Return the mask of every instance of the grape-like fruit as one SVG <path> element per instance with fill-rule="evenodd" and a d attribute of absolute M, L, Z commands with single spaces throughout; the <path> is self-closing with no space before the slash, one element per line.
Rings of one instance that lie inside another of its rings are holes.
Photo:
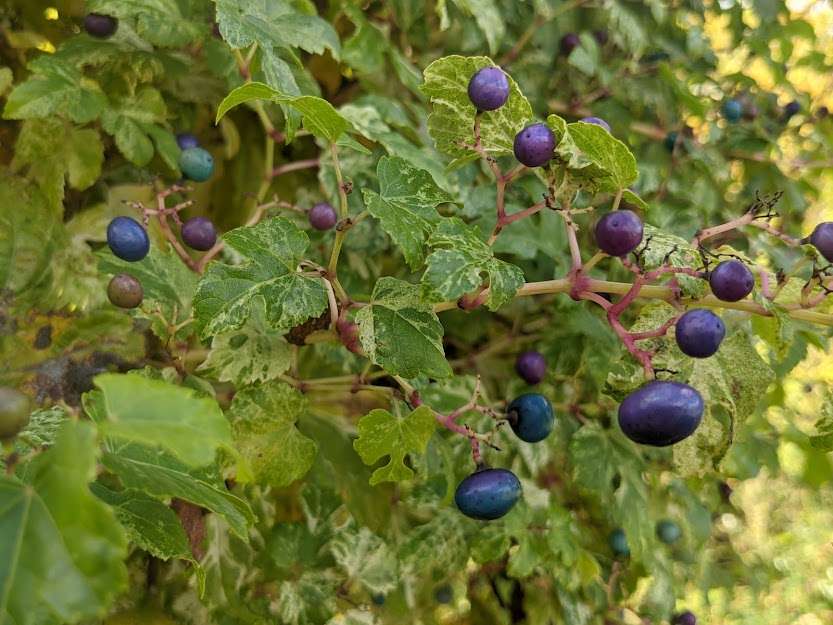
<path fill-rule="evenodd" d="M 826 260 L 833 263 L 833 222 L 822 222 L 815 227 L 809 238 L 809 242 L 819 251 Z"/>
<path fill-rule="evenodd" d="M 750 294 L 754 286 L 754 276 L 745 264 L 735 259 L 731 259 L 718 264 L 709 276 L 709 282 L 713 293 L 719 300 L 733 302 L 741 300 Z"/>
<path fill-rule="evenodd" d="M 560 51 L 564 56 L 568 56 L 574 49 L 580 45 L 580 37 L 575 33 L 566 33 L 561 39 L 559 43 Z"/>
<path fill-rule="evenodd" d="M 514 153 L 518 161 L 530 168 L 545 165 L 552 157 L 555 146 L 555 136 L 546 124 L 538 123 L 529 126 L 520 131 L 514 139 Z"/>
<path fill-rule="evenodd" d="M 676 323 L 675 334 L 677 345 L 684 354 L 697 358 L 707 358 L 716 353 L 725 335 L 726 329 L 724 324 L 719 316 L 707 309 L 692 309 L 683 314 Z"/>
<path fill-rule="evenodd" d="M 597 125 L 603 128 L 610 133 L 611 129 L 610 125 L 604 120 L 601 118 L 593 116 L 589 116 L 581 119 L 580 121 L 586 123 Z"/>
<path fill-rule="evenodd" d="M 639 217 L 632 211 L 624 209 L 616 211 L 612 211 L 603 216 L 596 224 L 594 232 L 597 245 L 604 252 L 612 256 L 625 256 L 637 248 L 642 241 L 643 233 L 643 225 Z"/>
<path fill-rule="evenodd" d="M 673 616 L 672 621 L 671 620 L 672 625 L 696 625 L 697 621 L 696 616 L 690 611 L 684 611 Z"/>
<path fill-rule="evenodd" d="M 794 115 L 800 112 L 801 106 L 798 101 L 792 101 L 786 105 L 784 109 L 784 113 L 786 118 L 788 119 Z"/>
<path fill-rule="evenodd" d="M 176 140 L 178 145 L 181 150 L 183 150 L 200 147 L 199 139 L 193 134 L 189 133 L 180 133 L 176 135 Z"/>
<path fill-rule="evenodd" d="M 743 110 L 743 118 L 750 121 L 755 120 L 759 114 L 759 110 L 757 105 L 754 102 L 748 101 L 744 103 Z"/>
<path fill-rule="evenodd" d="M 516 358 L 515 369 L 519 376 L 530 385 L 538 384 L 545 376 L 547 364 L 544 356 L 540 353 L 534 350 L 530 350 L 522 353 Z"/>
<path fill-rule="evenodd" d="M 107 242 L 113 254 L 125 261 L 133 262 L 141 260 L 146 256 L 149 250 L 150 242 L 146 231 L 139 222 L 130 217 L 120 216 L 113 219 L 107 227 Z"/>
<path fill-rule="evenodd" d="M 84 17 L 84 29 L 90 36 L 101 39 L 106 39 L 114 35 L 118 27 L 118 19 L 110 16 L 94 13 L 90 13 Z"/>
<path fill-rule="evenodd" d="M 334 227 L 338 220 L 337 212 L 333 206 L 326 202 L 322 202 L 315 205 L 309 210 L 308 219 L 311 226 L 317 230 L 324 231 L 328 230 Z"/>
<path fill-rule="evenodd" d="M 608 42 L 609 38 L 609 34 L 607 30 L 603 29 L 593 30 L 593 36 L 596 41 L 599 45 L 604 46 Z"/>
<path fill-rule="evenodd" d="M 678 131 L 670 131 L 666 136 L 664 140 L 664 146 L 669 152 L 673 152 L 676 146 L 679 134 Z"/>
<path fill-rule="evenodd" d="M 184 242 L 190 247 L 199 251 L 206 251 L 210 249 L 215 245 L 217 238 L 217 231 L 212 221 L 206 217 L 198 216 L 190 219 L 183 224 L 181 231 L 181 235 Z"/>
<path fill-rule="evenodd" d="M 679 382 L 655 380 L 647 383 L 627 396 L 619 406 L 618 419 L 620 427 L 626 436 L 637 443 L 660 447 L 674 444 L 686 438 L 694 432 L 700 423 L 704 407 L 703 399 L 697 390 L 685 384 Z"/>
<path fill-rule="evenodd" d="M 625 532 L 621 528 L 617 528 L 610 533 L 608 540 L 609 545 L 614 554 L 619 557 L 628 557 L 630 554 L 630 550 Z"/>
<path fill-rule="evenodd" d="M 682 531 L 679 525 L 673 521 L 665 519 L 658 522 L 656 526 L 656 534 L 660 541 L 666 544 L 672 544 L 678 541 L 682 535 Z"/>
<path fill-rule="evenodd" d="M 109 301 L 115 306 L 126 309 L 130 309 L 138 307 L 141 303 L 143 299 L 143 288 L 140 282 L 134 277 L 128 274 L 117 274 L 111 280 L 108 285 L 107 292 Z"/>
<path fill-rule="evenodd" d="M 30 412 L 30 402 L 28 397 L 24 394 L 10 387 L 0 387 L 0 441 L 10 440 L 28 424 Z"/>
<path fill-rule="evenodd" d="M 820 119 L 823 119 L 829 116 L 829 111 L 828 107 L 823 105 L 818 108 L 816 112 L 816 116 Z"/>
<path fill-rule="evenodd" d="M 502 468 L 494 469 L 490 468 L 477 471 L 464 479 L 458 486 L 455 493 L 455 502 L 460 511 L 468 517 L 480 520 L 493 520 L 504 516 L 518 501 L 522 493 L 520 481 L 511 471 Z"/>
<path fill-rule="evenodd" d="M 447 584 L 444 584 L 436 588 L 435 593 L 435 600 L 440 604 L 448 604 L 452 602 L 454 594 L 451 586 Z"/>
<path fill-rule="evenodd" d="M 376 593 L 372 595 L 371 599 L 374 604 L 380 606 L 385 604 L 386 598 L 384 594 L 380 593 Z"/>
<path fill-rule="evenodd" d="M 743 110 L 741 102 L 735 99 L 729 99 L 724 102 L 721 109 L 723 115 L 729 122 L 734 123 L 740 120 Z"/>
<path fill-rule="evenodd" d="M 500 108 L 508 99 L 510 87 L 506 74 L 499 67 L 489 66 L 481 69 L 472 76 L 468 85 L 468 96 L 474 106 L 480 111 L 491 111 Z"/>
<path fill-rule="evenodd" d="M 195 182 L 205 182 L 213 175 L 214 169 L 214 160 L 211 154 L 203 148 L 197 147 L 193 147 L 182 151 L 179 164 L 184 177 Z"/>
<path fill-rule="evenodd" d="M 553 409 L 548 399 L 542 395 L 537 393 L 521 394 L 507 406 L 507 419 L 512 429 L 521 440 L 532 443 L 538 442 L 544 439 L 551 433 L 554 423 Z"/>

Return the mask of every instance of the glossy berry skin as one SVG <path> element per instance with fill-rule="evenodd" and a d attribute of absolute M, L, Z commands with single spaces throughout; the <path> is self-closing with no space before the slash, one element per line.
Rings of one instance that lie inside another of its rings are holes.
<path fill-rule="evenodd" d="M 626 535 L 623 530 L 620 528 L 611 532 L 608 538 L 609 545 L 614 554 L 619 557 L 627 557 L 630 555 L 630 551 Z"/>
<path fill-rule="evenodd" d="M 510 87 L 506 74 L 499 67 L 489 66 L 481 69 L 472 76 L 468 85 L 468 96 L 474 106 L 480 111 L 491 111 L 500 108 L 508 99 Z"/>
<path fill-rule="evenodd" d="M 610 125 L 604 120 L 601 118 L 593 116 L 589 116 L 581 119 L 580 121 L 586 123 L 597 125 L 603 128 L 610 133 L 611 129 Z"/>
<path fill-rule="evenodd" d="M 723 103 L 721 110 L 723 117 L 732 123 L 738 122 L 741 118 L 743 111 L 743 107 L 741 102 L 735 99 L 729 99 Z"/>
<path fill-rule="evenodd" d="M 656 534 L 660 541 L 666 544 L 672 544 L 678 541 L 682 535 L 682 531 L 678 524 L 670 520 L 665 519 L 658 522 L 656 526 Z"/>
<path fill-rule="evenodd" d="M 447 584 L 438 587 L 435 591 L 435 600 L 440 604 L 448 604 L 452 602 L 454 594 L 451 586 Z"/>
<path fill-rule="evenodd" d="M 505 516 L 518 501 L 522 493 L 521 485 L 517 477 L 511 471 L 504 469 L 483 469 L 472 474 L 465 478 L 458 486 L 455 493 L 455 502 L 459 510 L 465 515 L 471 518 L 481 520 L 492 520 Z"/>
<path fill-rule="evenodd" d="M 580 37 L 575 33 L 567 33 L 560 39 L 559 46 L 561 52 L 564 56 L 568 56 L 574 49 L 580 45 Z"/>
<path fill-rule="evenodd" d="M 211 154 L 203 148 L 197 147 L 193 147 L 182 151 L 179 164 L 184 177 L 195 182 L 204 182 L 211 178 L 214 171 L 214 160 Z"/>
<path fill-rule="evenodd" d="M 15 389 L 8 387 L 0 387 L 0 441 L 10 440 L 28 424 L 30 412 L 30 402 L 28 397 Z"/>
<path fill-rule="evenodd" d="M 181 235 L 184 242 L 193 249 L 200 251 L 206 251 L 210 249 L 215 245 L 217 238 L 217 231 L 212 221 L 205 217 L 199 216 L 190 219 L 183 224 L 181 231 Z"/>
<path fill-rule="evenodd" d="M 180 133 L 176 135 L 176 140 L 178 145 L 181 150 L 183 150 L 200 147 L 199 139 L 194 135 L 190 133 Z"/>
<path fill-rule="evenodd" d="M 624 256 L 636 249 L 643 239 L 643 225 L 639 217 L 632 211 L 624 209 L 616 211 L 612 211 L 603 216 L 596 224 L 594 232 L 597 245 L 604 252 L 610 255 L 619 257 Z"/>
<path fill-rule="evenodd" d="M 619 406 L 618 419 L 620 427 L 625 435 L 636 443 L 659 447 L 672 445 L 686 438 L 696 430 L 702 418 L 704 404 L 701 395 L 694 388 L 679 382 L 655 380 L 647 383 L 627 396 Z"/>
<path fill-rule="evenodd" d="M 517 373 L 527 384 L 534 385 L 539 383 L 545 377 L 547 364 L 544 356 L 540 353 L 533 350 L 522 353 L 516 358 L 515 369 Z"/>
<path fill-rule="evenodd" d="M 750 294 L 754 286 L 754 276 L 747 266 L 738 260 L 734 259 L 720 262 L 709 275 L 709 282 L 713 293 L 719 300 L 733 302 L 741 300 Z"/>
<path fill-rule="evenodd" d="M 141 283 L 134 277 L 128 274 L 117 274 L 111 280 L 108 285 L 107 292 L 109 301 L 115 306 L 126 309 L 130 309 L 138 307 L 141 303 L 143 299 L 143 289 Z"/>
<path fill-rule="evenodd" d="M 521 440 L 532 443 L 538 442 L 544 439 L 551 433 L 554 423 L 553 409 L 548 399 L 542 395 L 537 393 L 521 394 L 507 406 L 507 418 L 512 429 Z"/>
<path fill-rule="evenodd" d="M 692 309 L 683 314 L 676 323 L 675 334 L 677 345 L 684 354 L 696 358 L 707 358 L 716 353 L 725 335 L 726 329 L 721 318 L 708 309 Z"/>
<path fill-rule="evenodd" d="M 118 27 L 118 22 L 117 18 L 101 14 L 91 13 L 84 17 L 84 29 L 90 36 L 101 39 L 106 39 L 114 35 Z"/>
<path fill-rule="evenodd" d="M 125 261 L 134 262 L 141 260 L 147 255 L 150 245 L 149 238 L 146 231 L 139 222 L 132 218 L 120 216 L 113 219 L 107 227 L 107 242 L 113 254 Z"/>
<path fill-rule="evenodd" d="M 322 202 L 315 205 L 311 208 L 308 214 L 308 219 L 311 226 L 317 230 L 324 231 L 328 230 L 334 227 L 338 220 L 337 213 L 333 206 L 326 202 Z"/>
<path fill-rule="evenodd" d="M 819 251 L 826 260 L 833 263 L 833 222 L 822 222 L 815 227 L 809 238 L 809 242 Z"/>
<path fill-rule="evenodd" d="M 676 131 L 672 131 L 666 134 L 664 141 L 664 145 L 667 151 L 673 152 L 676 146 L 679 133 Z"/>
<path fill-rule="evenodd" d="M 528 167 L 538 167 L 546 164 L 552 157 L 555 146 L 555 136 L 546 124 L 536 123 L 525 128 L 518 133 L 514 140 L 514 153 L 517 160 Z"/>
<path fill-rule="evenodd" d="M 786 105 L 784 109 L 784 113 L 786 118 L 790 118 L 800 112 L 801 106 L 798 101 L 792 101 Z"/>
<path fill-rule="evenodd" d="M 672 625 L 696 625 L 697 621 L 696 616 L 690 611 L 685 611 L 674 615 L 671 621 Z"/>

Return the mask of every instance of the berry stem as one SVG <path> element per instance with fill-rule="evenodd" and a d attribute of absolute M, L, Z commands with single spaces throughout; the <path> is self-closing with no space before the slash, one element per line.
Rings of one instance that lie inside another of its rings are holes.
<path fill-rule="evenodd" d="M 320 166 L 320 159 L 316 158 L 312 159 L 306 159 L 283 164 L 278 166 L 271 170 L 270 178 L 275 178 L 290 172 L 311 168 L 316 168 Z"/>

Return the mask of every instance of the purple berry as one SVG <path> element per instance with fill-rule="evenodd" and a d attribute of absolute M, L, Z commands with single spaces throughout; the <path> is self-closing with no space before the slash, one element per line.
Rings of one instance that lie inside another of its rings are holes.
<path fill-rule="evenodd" d="M 333 206 L 326 202 L 315 204 L 310 210 L 308 216 L 309 222 L 313 228 L 321 231 L 325 231 L 334 227 L 338 221 L 338 217 L 336 211 Z"/>
<path fill-rule="evenodd" d="M 536 123 L 525 128 L 518 133 L 514 140 L 514 153 L 518 161 L 528 167 L 537 167 L 546 164 L 552 157 L 555 146 L 555 136 L 548 126 L 542 123 Z"/>
<path fill-rule="evenodd" d="M 672 625 L 696 625 L 697 620 L 694 614 L 690 611 L 685 611 L 674 615 L 671 621 Z"/>
<path fill-rule="evenodd" d="M 593 36 L 596 41 L 599 45 L 603 46 L 607 43 L 609 39 L 609 35 L 607 30 L 603 29 L 593 30 Z"/>
<path fill-rule="evenodd" d="M 481 69 L 473 75 L 468 85 L 468 95 L 473 105 L 480 111 L 489 111 L 498 109 L 507 101 L 509 94 L 509 84 L 506 74 L 498 67 L 489 66 Z"/>
<path fill-rule="evenodd" d="M 585 123 L 597 125 L 603 128 L 610 133 L 611 129 L 610 125 L 604 120 L 601 118 L 593 116 L 589 116 L 581 119 L 580 121 Z"/>
<path fill-rule="evenodd" d="M 561 53 L 565 56 L 569 56 L 574 49 L 580 45 L 580 37 L 575 33 L 566 33 L 561 39 L 559 45 Z"/>
<path fill-rule="evenodd" d="M 789 119 L 791 117 L 796 114 L 800 112 L 801 106 L 798 101 L 792 101 L 786 105 L 784 109 L 785 118 Z"/>
<path fill-rule="evenodd" d="M 809 241 L 822 255 L 828 262 L 833 262 L 833 222 L 824 222 L 817 225 L 810 236 Z"/>
<path fill-rule="evenodd" d="M 181 150 L 200 147 L 199 139 L 193 134 L 189 133 L 180 133 L 176 135 L 177 144 Z"/>
<path fill-rule="evenodd" d="M 619 406 L 618 419 L 620 427 L 626 436 L 637 443 L 659 447 L 671 445 L 685 439 L 695 431 L 701 421 L 704 405 L 701 395 L 693 388 L 683 383 L 653 380 L 629 394 Z"/>
<path fill-rule="evenodd" d="M 109 301 L 114 305 L 121 308 L 128 309 L 135 308 L 140 305 L 143 299 L 143 289 L 141 283 L 134 277 L 128 274 L 117 274 L 111 280 L 108 285 L 107 292 Z"/>
<path fill-rule="evenodd" d="M 455 494 L 455 503 L 462 513 L 469 517 L 480 520 L 493 520 L 504 516 L 518 501 L 522 492 L 521 485 L 514 473 L 505 469 L 484 469 L 471 474 L 458 485 Z"/>
<path fill-rule="evenodd" d="M 114 35 L 118 27 L 118 20 L 111 16 L 94 13 L 90 13 L 84 19 L 84 29 L 90 36 L 101 39 L 106 39 Z"/>
<path fill-rule="evenodd" d="M 737 260 L 732 259 L 719 263 L 709 276 L 709 282 L 713 293 L 719 300 L 733 302 L 741 300 L 751 293 L 754 286 L 754 276 L 745 264 Z"/>
<path fill-rule="evenodd" d="M 595 237 L 597 244 L 602 251 L 612 256 L 624 256 L 635 250 L 642 241 L 643 233 L 643 225 L 639 217 L 632 211 L 623 209 L 609 212 L 598 221 L 595 228 Z"/>
<path fill-rule="evenodd" d="M 146 230 L 135 219 L 124 216 L 120 216 L 113 219 L 108 225 L 106 235 L 108 244 L 114 255 L 123 260 L 130 262 L 135 262 L 143 259 L 149 253 L 150 242 Z"/>
<path fill-rule="evenodd" d="M 217 238 L 217 231 L 212 221 L 205 217 L 193 217 L 185 222 L 181 230 L 182 240 L 190 247 L 199 251 L 206 251 L 212 248 L 216 242 Z"/>
<path fill-rule="evenodd" d="M 683 314 L 677 322 L 675 330 L 676 342 L 682 352 L 690 357 L 701 358 L 707 358 L 716 353 L 725 335 L 726 329 L 724 324 L 720 317 L 706 309 L 692 309 Z"/>
<path fill-rule="evenodd" d="M 537 351 L 531 350 L 521 354 L 516 358 L 515 369 L 519 376 L 531 385 L 537 384 L 545 377 L 547 365 L 545 357 Z"/>

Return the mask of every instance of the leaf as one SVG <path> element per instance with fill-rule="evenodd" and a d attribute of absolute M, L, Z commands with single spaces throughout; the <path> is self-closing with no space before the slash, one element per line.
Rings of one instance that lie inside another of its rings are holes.
<path fill-rule="evenodd" d="M 644 226 L 643 242 L 636 252 L 644 269 L 652 270 L 666 263 L 674 267 L 697 267 L 702 265 L 702 261 L 697 250 L 681 237 L 665 232 L 647 223 Z M 680 274 L 676 276 L 682 295 L 689 298 L 698 299 L 704 296 L 708 290 L 706 281 L 692 276 Z"/>
<path fill-rule="evenodd" d="M 424 453 L 429 440 L 434 431 L 435 421 L 432 410 L 426 406 L 421 406 L 403 418 L 397 418 L 386 410 L 374 409 L 358 421 L 358 436 L 353 445 L 363 462 L 369 466 L 374 464 L 384 456 L 389 456 L 390 460 L 387 464 L 375 470 L 370 479 L 370 484 L 375 485 L 384 481 L 400 482 L 409 479 L 415 474 L 404 462 L 405 456 L 410 452 Z"/>
<path fill-rule="evenodd" d="M 149 379 L 138 375 L 118 374 L 101 374 L 94 379 L 95 385 L 101 389 L 106 419 L 98 424 L 104 434 L 150 445 L 158 445 L 170 451 L 190 466 L 203 466 L 213 462 L 217 447 L 231 447 L 231 430 L 228 422 L 214 399 L 198 395 L 192 390 L 162 381 Z"/>
<path fill-rule="evenodd" d="M 309 571 L 304 573 L 296 580 L 282 582 L 280 586 L 280 593 L 277 599 L 278 613 L 281 622 L 290 625 L 315 625 L 327 621 L 337 610 L 336 595 L 336 583 L 323 571 Z"/>
<path fill-rule="evenodd" d="M 362 527 L 355 531 L 338 532 L 329 547 L 337 563 L 351 579 L 359 582 L 372 593 L 386 593 L 391 591 L 397 586 L 398 576 L 398 565 L 396 557 L 385 542 L 366 527 Z"/>
<path fill-rule="evenodd" d="M 295 424 L 308 410 L 308 401 L 296 390 L 283 382 L 273 382 L 254 387 L 246 388 L 236 393 L 229 410 L 236 446 L 241 456 L 240 462 L 245 466 L 245 471 L 238 471 L 238 478 L 243 482 L 248 474 L 255 482 L 278 487 L 287 486 L 308 472 L 317 453 L 317 444 L 299 432 Z"/>
<path fill-rule="evenodd" d="M 371 301 L 354 316 L 359 328 L 359 338 L 363 348 L 371 360 L 392 375 L 400 375 L 409 378 L 423 374 L 437 379 L 451 376 L 451 369 L 445 358 L 442 342 L 443 328 L 431 306 L 420 300 L 418 286 L 389 277 L 383 277 L 375 285 Z"/>
<path fill-rule="evenodd" d="M 614 467 L 610 462 L 612 454 L 611 444 L 607 435 L 598 425 L 591 423 L 579 429 L 570 439 L 569 454 L 573 480 L 582 491 L 602 499 L 605 493 L 611 491 L 614 472 Z"/>
<path fill-rule="evenodd" d="M 436 208 L 439 204 L 451 202 L 453 198 L 437 186 L 429 172 L 414 167 L 402 158 L 396 157 L 382 157 L 379 161 L 377 167 L 380 189 L 379 194 L 369 189 L 363 189 L 364 199 L 369 213 L 380 220 L 383 228 L 402 250 L 406 261 L 413 271 L 423 263 L 425 240 L 433 227 L 441 218 Z"/>
<path fill-rule="evenodd" d="M 235 266 L 217 262 L 211 263 L 198 285 L 194 300 L 194 306 L 201 335 L 206 338 L 219 333 L 232 331 L 242 327 L 250 316 L 256 299 L 265 305 L 265 322 L 269 328 L 283 332 L 321 314 L 327 306 L 327 295 L 320 279 L 299 275 L 297 267 L 309 244 L 308 236 L 285 218 L 272 218 L 250 227 L 243 227 L 227 232 L 223 238 L 227 246 L 246 259 L 243 264 Z"/>
<path fill-rule="evenodd" d="M 816 434 L 810 436 L 810 442 L 812 447 L 826 452 L 833 451 L 833 399 L 830 395 L 826 395 L 822 406 L 820 418 L 815 423 Z"/>
<path fill-rule="evenodd" d="M 123 562 L 127 555 L 127 540 L 111 509 L 91 494 L 88 485 L 95 475 L 96 454 L 95 429 L 90 423 L 66 423 L 62 428 L 53 447 L 33 460 L 27 467 L 26 484 L 6 474 L 0 478 L 0 579 L 0 622 L 24 625 L 50 625 L 57 622 L 70 623 L 102 616 L 112 602 L 127 586 L 127 570 Z"/>
<path fill-rule="evenodd" d="M 179 149 L 171 132 L 159 125 L 166 123 L 167 107 L 159 91 L 150 87 L 141 88 L 136 94 L 119 100 L 116 107 L 107 107 L 102 114 L 102 126 L 107 133 L 113 135 L 118 148 L 129 161 L 140 167 L 146 166 L 155 155 L 155 144 L 171 168 L 178 172 Z"/>
<path fill-rule="evenodd" d="M 87 11 L 116 17 L 122 22 L 130 25 L 138 36 L 155 46 L 164 47 L 181 47 L 198 40 L 206 29 L 193 20 L 190 15 L 184 15 L 177 0 L 87 0 Z"/>
<path fill-rule="evenodd" d="M 505 34 L 506 26 L 504 18 L 501 14 L 494 0 L 455 0 L 455 3 L 466 13 L 474 18 L 487 40 L 490 54 L 495 54 L 498 50 L 501 42 Z"/>

